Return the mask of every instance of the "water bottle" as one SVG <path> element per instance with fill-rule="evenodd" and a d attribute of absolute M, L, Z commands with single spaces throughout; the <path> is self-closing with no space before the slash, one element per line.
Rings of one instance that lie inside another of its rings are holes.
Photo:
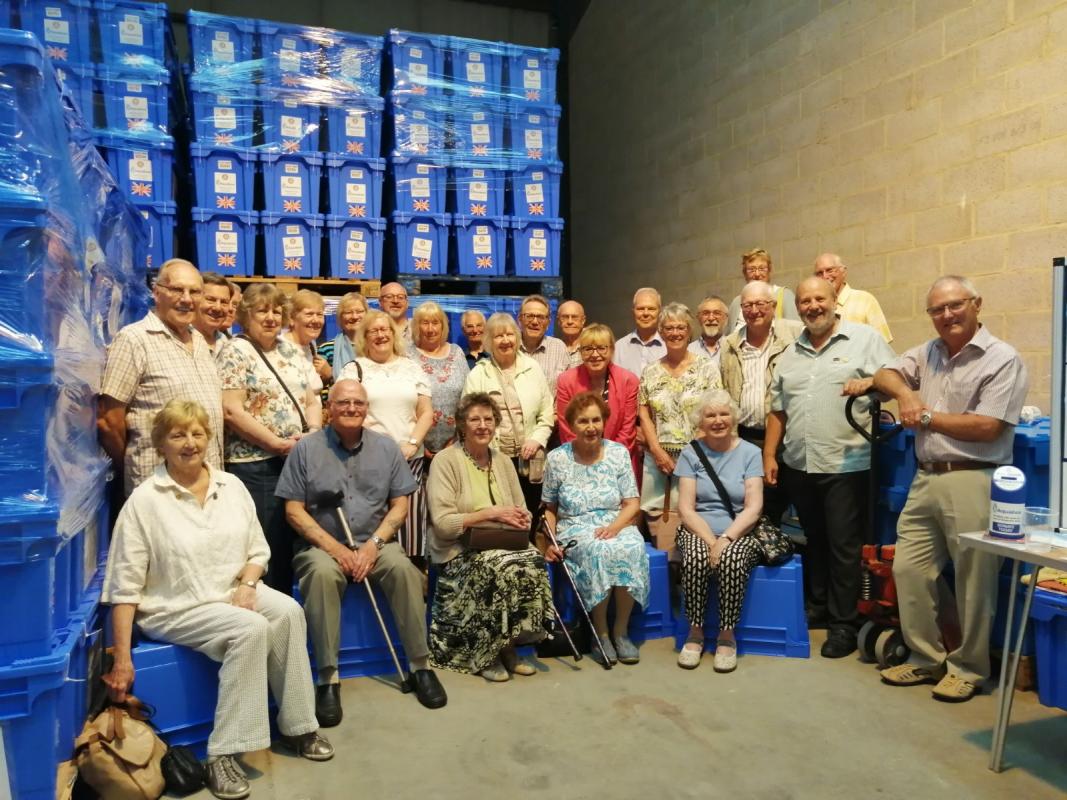
<path fill-rule="evenodd" d="M 988 533 L 992 537 L 1008 541 L 1023 542 L 1025 536 L 1023 525 L 1026 497 L 1026 475 L 1014 466 L 1001 466 L 995 470 L 992 480 L 989 525 Z"/>

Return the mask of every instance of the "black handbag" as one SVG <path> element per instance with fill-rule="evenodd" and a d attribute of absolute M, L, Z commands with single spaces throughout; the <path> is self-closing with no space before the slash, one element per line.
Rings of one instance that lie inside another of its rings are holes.
<path fill-rule="evenodd" d="M 180 796 L 185 796 L 194 793 L 205 787 L 207 778 L 206 769 L 189 748 L 184 746 L 174 746 L 168 748 L 162 759 L 161 766 L 167 792 Z"/>
<path fill-rule="evenodd" d="M 761 551 L 763 564 L 767 566 L 779 566 L 789 561 L 795 552 L 795 546 L 791 539 L 783 534 L 779 526 L 763 515 L 749 534 L 755 538 Z M 694 440 L 690 444 L 719 493 L 721 501 L 733 520 L 737 517 L 724 485 L 700 446 L 699 442 Z"/>

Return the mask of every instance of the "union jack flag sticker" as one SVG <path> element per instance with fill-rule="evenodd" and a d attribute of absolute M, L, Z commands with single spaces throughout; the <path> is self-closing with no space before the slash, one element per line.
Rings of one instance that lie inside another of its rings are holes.
<path fill-rule="evenodd" d="M 231 145 L 233 142 L 233 134 L 220 134 L 215 134 L 215 144 L 220 145 Z"/>
<path fill-rule="evenodd" d="M 150 197 L 152 193 L 152 188 L 151 184 L 139 182 L 133 182 L 131 185 L 131 193 L 136 196 L 146 197 Z"/>
<path fill-rule="evenodd" d="M 485 216 L 487 213 L 487 205 L 485 204 L 472 203 L 470 207 L 470 212 L 472 216 Z"/>
<path fill-rule="evenodd" d="M 298 200 L 286 200 L 283 204 L 284 211 L 288 213 L 299 213 L 302 209 L 302 201 Z"/>
<path fill-rule="evenodd" d="M 285 140 L 282 145 L 283 152 L 291 153 L 298 152 L 299 148 L 299 142 L 296 140 Z"/>
<path fill-rule="evenodd" d="M 68 58 L 68 52 L 67 48 L 49 46 L 46 50 L 49 57 L 54 60 L 66 61 Z"/>
<path fill-rule="evenodd" d="M 526 100 L 531 101 L 536 101 L 540 100 L 540 90 L 526 90 Z"/>
<path fill-rule="evenodd" d="M 431 263 L 429 259 L 422 258 L 418 258 L 414 260 L 414 269 L 417 271 L 429 271 L 431 268 Z"/>
<path fill-rule="evenodd" d="M 236 268 L 236 256 L 232 254 L 219 254 L 217 258 L 217 266 L 221 267 Z"/>
<path fill-rule="evenodd" d="M 354 217 L 363 218 L 367 216 L 366 211 L 366 207 L 361 205 L 348 205 L 348 213 L 350 217 Z"/>
<path fill-rule="evenodd" d="M 484 88 L 475 86 L 470 88 L 470 95 L 473 97 L 479 97 L 484 96 L 485 92 Z"/>
<path fill-rule="evenodd" d="M 282 76 L 281 83 L 286 86 L 295 86 L 299 85 L 299 81 L 296 76 Z"/>
<path fill-rule="evenodd" d="M 415 150 L 420 154 L 425 154 L 428 152 L 428 148 L 426 144 L 417 144 Z"/>
<path fill-rule="evenodd" d="M 483 156 L 488 155 L 488 145 L 475 145 L 473 148 L 473 155 L 479 155 Z"/>
<path fill-rule="evenodd" d="M 476 267 L 480 269 L 491 269 L 493 265 L 493 261 L 492 256 L 478 256 L 476 259 Z"/>
<path fill-rule="evenodd" d="M 543 259 L 531 259 L 530 264 L 530 271 L 543 271 L 546 269 L 545 260 Z"/>
<path fill-rule="evenodd" d="M 348 262 L 347 266 L 347 270 L 348 274 L 365 274 L 365 267 L 364 262 Z"/>
<path fill-rule="evenodd" d="M 216 197 L 217 204 L 217 208 L 224 209 L 236 209 L 236 204 L 234 196 L 227 196 L 221 195 Z"/>
<path fill-rule="evenodd" d="M 355 154 L 363 154 L 364 150 L 364 145 L 360 142 L 348 141 L 346 144 L 346 149 L 348 153 Z"/>
<path fill-rule="evenodd" d="M 147 129 L 148 125 L 145 120 L 131 119 L 127 119 L 128 130 L 142 130 Z"/>
<path fill-rule="evenodd" d="M 429 200 L 413 200 L 413 209 L 416 211 L 422 211 L 429 212 L 430 209 Z"/>
<path fill-rule="evenodd" d="M 299 271 L 302 267 L 302 259 L 298 257 L 291 257 L 283 259 L 283 268 L 288 271 Z"/>
<path fill-rule="evenodd" d="M 415 84 L 411 88 L 411 93 L 415 95 L 423 95 L 427 94 L 427 88 L 423 86 Z"/>
<path fill-rule="evenodd" d="M 528 206 L 528 213 L 531 215 L 544 215 L 544 207 L 543 203 L 529 203 Z"/>
<path fill-rule="evenodd" d="M 542 150 L 538 149 L 527 149 L 528 158 L 533 159 L 540 160 L 543 156 Z"/>

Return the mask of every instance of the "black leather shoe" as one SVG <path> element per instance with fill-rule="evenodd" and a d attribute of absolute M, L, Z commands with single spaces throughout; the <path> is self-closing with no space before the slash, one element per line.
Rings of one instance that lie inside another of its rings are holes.
<path fill-rule="evenodd" d="M 440 708 L 446 705 L 447 701 L 446 692 L 433 671 L 428 669 L 414 671 L 411 677 L 416 695 L 420 703 L 426 707 L 432 709 Z"/>
<path fill-rule="evenodd" d="M 342 721 L 342 708 L 340 698 L 340 683 L 334 683 L 316 686 L 315 714 L 320 727 L 335 727 Z"/>
<path fill-rule="evenodd" d="M 830 629 L 828 636 L 821 649 L 821 655 L 825 658 L 843 658 L 855 652 L 857 648 L 856 633 L 849 627 L 836 627 Z"/>

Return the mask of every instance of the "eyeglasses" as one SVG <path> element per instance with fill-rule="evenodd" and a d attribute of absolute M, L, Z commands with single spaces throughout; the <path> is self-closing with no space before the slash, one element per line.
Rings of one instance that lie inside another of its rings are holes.
<path fill-rule="evenodd" d="M 762 300 L 764 301 L 754 301 L 742 303 L 740 304 L 740 308 L 744 311 L 762 310 L 772 305 L 771 301 Z"/>
<path fill-rule="evenodd" d="M 195 289 L 176 287 L 156 282 L 155 286 L 164 289 L 173 294 L 179 297 L 187 294 L 194 299 L 200 299 L 204 293 L 202 289 Z"/>
<path fill-rule="evenodd" d="M 342 409 L 351 408 L 359 409 L 368 407 L 368 402 L 363 400 L 331 400 L 332 405 Z"/>
<path fill-rule="evenodd" d="M 404 300 L 407 299 L 407 294 L 402 294 L 394 293 L 392 294 L 386 294 L 380 295 L 379 300 L 388 302 Z"/>
<path fill-rule="evenodd" d="M 937 306 L 927 308 L 926 312 L 932 319 L 942 315 L 947 310 L 953 314 L 961 312 L 965 307 L 973 298 L 964 298 L 966 299 L 957 300 Z"/>
<path fill-rule="evenodd" d="M 770 267 L 763 265 L 744 265 L 743 271 L 747 273 L 770 273 Z"/>
<path fill-rule="evenodd" d="M 605 355 L 609 352 L 610 347 L 606 345 L 589 345 L 585 346 L 581 346 L 579 350 L 582 355 L 590 355 L 594 353 Z"/>
<path fill-rule="evenodd" d="M 387 327 L 376 327 L 365 330 L 367 335 L 374 335 L 391 334 L 391 329 Z"/>
<path fill-rule="evenodd" d="M 842 266 L 834 266 L 830 267 L 826 267 L 815 270 L 814 275 L 818 277 L 824 277 L 828 275 L 833 275 L 838 273 L 842 270 Z"/>
<path fill-rule="evenodd" d="M 724 319 L 728 317 L 728 313 L 718 310 L 703 310 L 698 312 L 698 316 L 702 318 L 709 317 Z"/>
<path fill-rule="evenodd" d="M 548 316 L 544 314 L 539 314 L 527 312 L 523 312 L 521 316 L 526 320 L 538 322 L 545 322 L 548 320 Z"/>

